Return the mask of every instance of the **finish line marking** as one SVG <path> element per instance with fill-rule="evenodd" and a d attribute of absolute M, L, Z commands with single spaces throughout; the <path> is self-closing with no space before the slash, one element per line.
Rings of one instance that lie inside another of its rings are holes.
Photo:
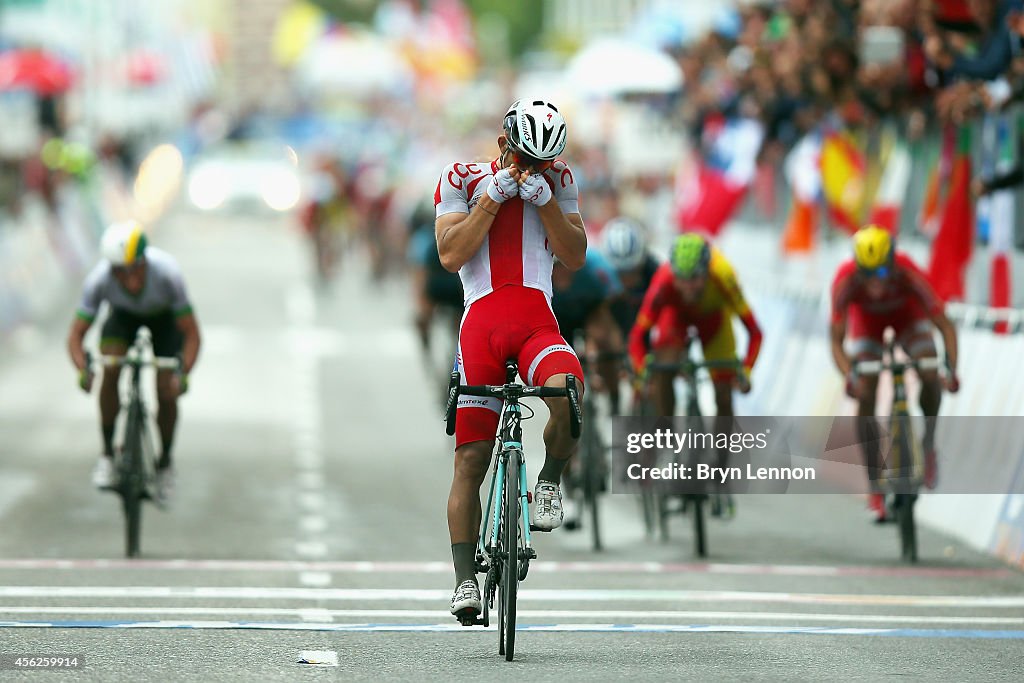
<path fill-rule="evenodd" d="M 633 624 L 556 624 L 552 625 L 517 625 L 517 632 L 541 631 L 547 632 L 638 633 L 714 633 L 828 635 L 937 638 L 1024 640 L 1024 630 L 910 629 L 839 628 L 790 626 L 682 625 Z M 413 632 L 482 633 L 496 630 L 496 625 L 488 629 L 463 627 L 457 624 L 338 624 L 206 621 L 165 621 L 143 622 L 93 621 L 32 622 L 0 622 L 0 628 L 100 628 L 123 629 L 181 629 L 309 631 L 356 632 Z"/>
<path fill-rule="evenodd" d="M 939 624 L 1024 626 L 1024 617 L 954 616 L 888 615 L 807 613 L 700 611 L 583 610 L 517 610 L 520 617 L 547 619 L 575 618 L 582 619 L 676 619 L 699 620 L 730 619 L 756 621 L 771 621 L 776 620 L 866 623 Z M 288 608 L 184 607 L 106 607 L 0 606 L 0 614 L 125 615 L 149 615 L 249 617 L 296 617 L 308 622 L 329 622 L 336 618 L 379 618 L 400 619 L 423 618 L 435 619 L 447 617 L 445 610 L 415 610 L 353 609 L 343 610 Z"/>
<path fill-rule="evenodd" d="M 702 563 L 625 562 L 564 562 L 536 561 L 531 563 L 531 572 L 600 574 L 611 573 L 665 574 L 684 573 L 805 576 L 857 576 L 958 578 L 963 577 L 1004 578 L 1021 577 L 1020 573 L 1007 568 L 931 567 L 896 567 Z M 0 569 L 57 569 L 84 570 L 142 569 L 200 571 L 324 571 L 342 573 L 451 573 L 453 566 L 447 561 L 396 562 L 355 561 L 205 560 L 49 559 L 0 559 Z"/>
<path fill-rule="evenodd" d="M 1000 608 L 1024 608 L 1024 596 L 909 595 L 814 594 L 774 592 L 697 590 L 599 589 L 525 589 L 520 592 L 521 599 L 550 602 L 705 602 L 772 603 L 930 607 Z M 370 589 L 258 587 L 104 586 L 0 586 L 0 597 L 15 598 L 37 597 L 52 598 L 135 598 L 277 600 L 367 601 L 377 602 L 438 601 L 445 604 L 450 598 L 450 591 L 442 589 Z"/>

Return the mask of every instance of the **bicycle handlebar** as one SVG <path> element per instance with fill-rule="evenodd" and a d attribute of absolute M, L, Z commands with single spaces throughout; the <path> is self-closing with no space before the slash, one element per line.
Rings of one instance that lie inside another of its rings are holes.
<path fill-rule="evenodd" d="M 453 372 L 450 377 L 449 389 L 445 415 L 446 432 L 449 436 L 454 435 L 458 400 L 459 395 L 499 398 L 503 400 L 530 397 L 550 398 L 565 397 L 570 401 L 570 430 L 573 438 L 579 438 L 582 422 L 582 412 L 579 402 L 579 395 L 575 376 L 570 374 L 567 378 L 566 387 L 525 386 L 517 383 L 509 383 L 502 385 L 459 385 L 460 377 L 459 372 Z"/>
<path fill-rule="evenodd" d="M 103 367 L 154 367 L 159 370 L 179 370 L 181 367 L 181 362 L 179 358 L 175 357 L 156 357 L 144 360 L 134 355 L 100 355 L 97 359 L 97 364 Z"/>
<path fill-rule="evenodd" d="M 721 369 L 730 369 L 735 370 L 744 368 L 743 362 L 736 360 L 691 361 L 688 360 L 670 363 L 662 362 L 652 362 L 647 364 L 648 371 L 657 372 L 680 372 L 686 370 L 695 370 L 706 369 L 710 370 Z"/>
<path fill-rule="evenodd" d="M 892 361 L 870 360 L 853 361 L 852 370 L 854 376 L 873 376 L 878 375 L 887 370 L 894 372 L 902 372 L 908 369 L 923 370 L 937 370 L 943 367 L 944 363 L 939 358 L 925 358 L 921 359 L 896 362 Z"/>

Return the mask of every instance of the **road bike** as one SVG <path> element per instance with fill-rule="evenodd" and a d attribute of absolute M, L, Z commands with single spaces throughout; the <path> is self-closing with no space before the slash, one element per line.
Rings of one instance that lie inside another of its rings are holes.
<path fill-rule="evenodd" d="M 182 371 L 179 357 L 158 357 L 153 355 L 149 331 L 143 327 L 139 331 L 132 345 L 124 355 L 98 355 L 98 364 L 104 368 L 128 368 L 127 379 L 122 379 L 122 411 L 124 428 L 121 444 L 115 448 L 114 468 L 118 479 L 112 488 L 121 498 L 125 521 L 125 554 L 130 558 L 139 557 L 143 500 L 156 501 L 155 483 L 157 455 L 154 445 L 149 412 L 144 399 L 141 386 L 142 370 L 150 367 L 160 370 Z"/>
<path fill-rule="evenodd" d="M 855 361 L 853 365 L 854 380 L 861 376 L 877 376 L 884 372 L 891 373 L 893 384 L 892 408 L 888 420 L 889 431 L 887 439 L 878 443 L 880 448 L 890 444 L 890 457 L 880 473 L 877 484 L 887 495 L 889 508 L 895 513 L 900 539 L 902 560 L 909 563 L 917 563 L 918 549 L 914 508 L 923 479 L 923 462 L 921 441 L 917 440 L 908 404 L 905 375 L 909 369 L 917 372 L 938 370 L 941 364 L 938 358 L 911 359 L 904 361 L 896 361 L 894 345 L 891 341 L 887 344 L 884 359 L 876 361 Z"/>
<path fill-rule="evenodd" d="M 462 386 L 458 372 L 451 373 L 445 418 L 447 434 L 454 435 L 459 396 L 494 397 L 504 401 L 497 434 L 496 451 L 486 508 L 482 518 L 476 553 L 476 571 L 485 575 L 482 593 L 482 613 L 478 616 L 471 610 L 456 616 L 464 626 L 490 625 L 490 611 L 497 600 L 498 612 L 499 652 L 508 661 L 513 661 L 515 642 L 517 586 L 526 578 L 531 560 L 537 559 L 530 532 L 538 530 L 529 523 L 529 506 L 533 499 L 527 488 L 526 463 L 522 440 L 521 421 L 533 417 L 533 412 L 524 417 L 520 399 L 527 397 L 567 397 L 570 404 L 570 427 L 573 438 L 579 438 L 582 421 L 582 416 L 576 377 L 568 375 L 565 388 L 524 386 L 515 381 L 519 371 L 516 361 L 509 359 L 506 363 L 506 384 L 500 385 Z"/>
<path fill-rule="evenodd" d="M 734 509 L 731 494 L 726 492 L 708 491 L 694 482 L 688 482 L 684 493 L 666 493 L 653 482 L 643 482 L 641 490 L 641 504 L 645 527 L 649 536 L 653 536 L 656 529 L 664 543 L 669 540 L 669 517 L 673 514 L 690 514 L 692 519 L 694 551 L 699 557 L 707 557 L 706 503 L 710 500 L 719 514 Z M 699 338 L 690 330 L 685 358 L 678 362 L 667 363 L 651 361 L 646 364 L 647 371 L 639 403 L 641 416 L 652 417 L 657 414 L 650 396 L 650 378 L 656 374 L 667 374 L 674 378 L 678 376 L 684 381 L 685 430 L 700 433 L 705 432 L 698 391 L 700 381 L 712 370 L 729 370 L 742 372 L 743 366 L 739 360 L 698 360 L 694 353 Z M 695 472 L 698 463 L 707 463 L 714 449 L 692 446 L 678 457 Z"/>

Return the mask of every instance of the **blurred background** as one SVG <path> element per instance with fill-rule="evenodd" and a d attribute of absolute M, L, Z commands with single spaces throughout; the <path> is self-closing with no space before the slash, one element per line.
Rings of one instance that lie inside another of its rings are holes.
<path fill-rule="evenodd" d="M 409 237 L 429 204 L 439 169 L 450 160 L 490 158 L 503 109 L 517 96 L 545 96 L 562 106 L 571 124 L 567 157 L 579 176 L 588 231 L 597 239 L 606 220 L 621 213 L 642 221 L 658 249 L 681 229 L 703 229 L 729 244 L 729 234 L 742 235 L 730 254 L 749 275 L 807 292 L 822 289 L 850 231 L 870 220 L 890 227 L 926 268 L 944 298 L 998 309 L 1021 304 L 1024 290 L 1011 276 L 1024 240 L 1018 221 L 1019 190 L 983 197 L 971 192 L 971 181 L 1004 173 L 1020 162 L 1019 37 L 1011 27 L 1020 3 L 1005 0 L 829 0 L 739 0 L 715 3 L 532 1 L 500 4 L 463 0 L 336 0 L 176 1 L 2 0 L 0 11 L 0 329 L 6 333 L 42 314 L 61 292 L 77 286 L 104 224 L 131 214 L 155 225 L 169 211 L 214 212 L 258 208 L 285 214 L 318 245 L 314 264 L 325 279 L 344 244 L 367 251 L 375 279 L 404 274 Z"/>
<path fill-rule="evenodd" d="M 826 353 L 827 288 L 856 228 L 869 221 L 886 225 L 929 275 L 962 330 L 965 389 L 943 407 L 962 414 L 1020 415 L 1021 397 L 1008 382 L 969 381 L 1020 367 L 1019 335 L 1024 328 L 1019 173 L 1024 125 L 1019 0 L 741 0 L 699 3 L 652 0 L 243 0 L 0 0 L 0 355 L 59 341 L 106 224 L 135 216 L 183 263 L 205 335 L 204 360 L 210 369 L 256 334 L 241 325 L 321 308 L 326 327 L 362 327 L 360 342 L 321 334 L 299 344 L 327 355 L 400 352 L 426 342 L 431 324 L 420 308 L 433 234 L 433 190 L 446 163 L 494 158 L 501 116 L 513 99 L 536 96 L 555 101 L 568 118 L 569 142 L 565 155 L 581 189 L 582 212 L 594 246 L 607 220 L 624 214 L 641 222 L 657 254 L 683 229 L 713 234 L 735 266 L 768 333 L 753 392 L 740 406 L 741 413 L 834 415 L 850 410 Z M 934 517 L 980 549 L 996 548 L 995 525 L 1024 529 L 1024 520 L 995 503 L 983 522 L 970 522 L 948 503 Z M 210 371 L 207 399 L 198 384 L 188 419 L 211 419 L 238 397 L 233 380 Z M 70 411 L 80 418 L 79 433 L 89 434 L 93 407 L 80 400 Z M 25 409 L 26 377 L 10 383 L 11 408 Z M 1024 556 L 1024 539 L 1016 537 L 998 552 Z M 287 306 L 269 305 L 287 291 Z M 997 177 L 1007 189 L 988 192 Z M 1014 453 L 1004 463 L 1012 478 Z"/>

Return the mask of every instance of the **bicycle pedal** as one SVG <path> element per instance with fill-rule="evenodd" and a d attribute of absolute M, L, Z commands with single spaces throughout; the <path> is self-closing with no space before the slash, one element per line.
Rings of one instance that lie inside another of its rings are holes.
<path fill-rule="evenodd" d="M 462 626 L 467 627 L 483 625 L 483 621 L 480 617 L 480 613 L 476 610 L 471 608 L 467 608 L 459 611 L 455 616 Z"/>

